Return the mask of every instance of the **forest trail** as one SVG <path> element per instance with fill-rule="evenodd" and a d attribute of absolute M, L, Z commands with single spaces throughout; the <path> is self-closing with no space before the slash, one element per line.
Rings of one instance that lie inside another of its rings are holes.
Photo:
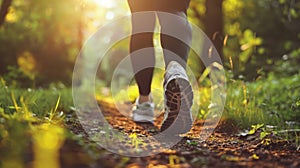
<path fill-rule="evenodd" d="M 261 140 L 259 134 L 255 134 L 247 136 L 238 136 L 238 129 L 228 121 L 221 121 L 210 137 L 205 141 L 199 140 L 199 132 L 204 122 L 197 119 L 191 131 L 183 137 L 181 141 L 169 150 L 160 153 L 153 156 L 134 158 L 122 156 L 108 152 L 103 152 L 104 150 L 98 148 L 94 153 L 102 153 L 96 158 L 92 159 L 87 157 L 87 160 L 91 161 L 95 167 L 124 167 L 128 168 L 151 167 L 210 167 L 264 167 L 277 168 L 284 167 L 295 168 L 300 167 L 300 159 L 299 161 L 300 152 L 293 144 L 285 140 L 278 138 L 273 138 Z M 113 104 L 105 102 L 99 102 L 100 106 L 105 117 L 114 128 L 126 133 L 135 132 L 138 137 L 158 133 L 158 128 L 163 116 L 159 116 L 154 126 L 137 124 L 120 113 Z M 63 147 L 67 153 L 76 150 L 79 146 L 71 142 L 67 142 Z M 83 134 L 84 132 L 82 128 L 73 124 L 67 124 L 67 127 L 76 134 Z M 78 160 L 78 163 L 74 163 L 70 166 L 71 162 L 65 162 L 61 165 L 64 167 L 84 167 Z M 131 108 L 129 104 L 124 104 L 120 109 L 127 110 Z M 89 141 L 86 134 L 84 138 Z M 74 148 L 70 150 L 70 145 Z M 76 159 L 76 157 L 71 158 Z"/>

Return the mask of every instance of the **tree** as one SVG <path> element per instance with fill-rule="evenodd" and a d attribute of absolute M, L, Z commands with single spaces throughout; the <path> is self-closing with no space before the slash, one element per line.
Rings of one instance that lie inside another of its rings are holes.
<path fill-rule="evenodd" d="M 218 52 L 222 60 L 224 60 L 223 57 L 222 51 L 223 45 L 223 21 L 222 6 L 223 0 L 206 0 L 205 5 L 206 9 L 204 22 L 205 31 L 208 36 L 214 45 Z"/>
<path fill-rule="evenodd" d="M 5 74 L 9 72 L 8 67 L 11 66 L 23 69 L 19 62 L 22 60 L 26 62 L 22 65 L 27 65 L 32 61 L 33 70 L 36 75 L 37 85 L 50 82 L 61 81 L 66 83 L 70 83 L 70 78 L 72 71 L 74 59 L 78 53 L 79 47 L 78 36 L 78 25 L 81 14 L 78 1 L 70 0 L 61 1 L 57 0 L 51 1 L 36 1 L 30 0 L 26 1 L 18 0 L 14 0 L 10 6 L 11 10 L 6 17 L 6 23 L 0 30 L 0 56 L 0 75 Z M 8 17 L 11 13 L 13 20 L 9 20 Z"/>
<path fill-rule="evenodd" d="M 223 56 L 223 27 L 223 0 L 192 0 L 190 6 L 189 15 L 189 19 L 203 30 L 211 41 L 220 56 L 222 61 L 224 61 Z M 194 60 L 189 62 L 198 62 L 198 64 L 193 63 L 189 64 L 195 72 L 200 72 L 195 75 L 200 78 L 201 72 L 204 71 L 205 67 L 204 62 L 206 62 L 205 64 L 210 64 L 215 61 L 220 62 L 216 59 L 209 59 L 211 54 L 216 54 L 216 51 L 211 52 L 210 48 L 212 47 L 210 42 L 205 41 L 203 45 L 203 50 L 201 55 L 206 61 L 198 59 L 192 52 L 190 59 Z"/>
<path fill-rule="evenodd" d="M 4 23 L 6 15 L 7 15 L 8 11 L 9 8 L 12 2 L 12 0 L 3 0 L 2 5 L 1 3 L 0 14 L 0 26 Z"/>

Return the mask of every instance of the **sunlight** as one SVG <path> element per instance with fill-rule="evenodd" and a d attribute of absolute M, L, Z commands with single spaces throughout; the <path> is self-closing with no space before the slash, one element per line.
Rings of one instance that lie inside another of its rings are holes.
<path fill-rule="evenodd" d="M 124 13 L 123 10 L 126 10 L 125 2 L 121 2 L 114 0 L 82 0 L 86 6 L 86 17 L 90 19 L 86 19 L 86 23 L 84 24 L 88 25 L 87 32 L 94 32 L 96 28 L 97 29 L 103 25 L 107 23 Z"/>
<path fill-rule="evenodd" d="M 36 168 L 42 167 L 47 168 L 59 168 L 60 164 L 59 159 L 60 155 L 59 151 L 63 144 L 65 139 L 64 138 L 64 129 L 58 126 L 47 123 L 45 123 L 34 128 L 33 135 L 34 142 L 33 145 L 34 158 L 33 167 Z"/>
<path fill-rule="evenodd" d="M 114 19 L 115 15 L 114 12 L 108 11 L 110 12 L 107 12 L 105 17 L 107 20 L 111 20 Z"/>
<path fill-rule="evenodd" d="M 112 8 L 115 4 L 113 0 L 92 0 L 101 7 L 108 8 Z"/>

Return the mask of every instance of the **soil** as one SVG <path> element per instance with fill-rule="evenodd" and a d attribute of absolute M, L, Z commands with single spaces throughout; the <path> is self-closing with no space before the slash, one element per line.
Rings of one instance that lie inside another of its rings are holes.
<path fill-rule="evenodd" d="M 75 138 L 66 140 L 64 145 L 61 150 L 61 167 L 108 167 L 123 167 L 127 168 L 154 167 L 164 168 L 171 167 L 181 167 L 185 168 L 192 167 L 256 167 L 277 168 L 284 167 L 295 168 L 300 167 L 300 151 L 296 149 L 295 144 L 275 136 L 270 136 L 261 140 L 258 133 L 252 135 L 242 136 L 238 134 L 239 130 L 234 123 L 228 120 L 221 121 L 210 137 L 203 142 L 199 136 L 199 132 L 203 128 L 203 120 L 196 120 L 192 129 L 189 133 L 182 135 L 181 141 L 168 150 L 164 150 L 157 154 L 145 157 L 127 157 L 109 152 L 99 146 L 94 142 L 90 140 L 89 136 L 80 125 L 78 120 L 70 120 L 66 122 L 66 126 L 73 133 L 77 135 L 78 139 Z M 105 117 L 114 128 L 126 134 L 130 134 L 134 133 L 139 137 L 151 136 L 159 133 L 159 127 L 163 117 L 159 116 L 154 125 L 137 124 L 127 117 L 121 114 L 130 110 L 131 106 L 128 104 L 121 105 L 121 109 L 117 110 L 115 106 L 106 102 L 99 102 L 100 106 Z M 94 128 L 95 135 L 99 131 Z M 124 111 L 121 113 L 118 111 L 122 110 Z M 102 123 L 96 123 L 98 126 Z M 89 129 L 89 126 L 84 127 Z"/>

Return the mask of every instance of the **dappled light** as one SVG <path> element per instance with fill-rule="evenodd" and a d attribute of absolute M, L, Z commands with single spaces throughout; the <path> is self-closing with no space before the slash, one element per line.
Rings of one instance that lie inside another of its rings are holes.
<path fill-rule="evenodd" d="M 22 71 L 31 78 L 33 79 L 35 75 L 34 76 L 36 69 L 36 64 L 35 60 L 33 56 L 30 52 L 26 51 L 24 52 L 19 55 L 17 60 L 18 64 L 18 65 Z"/>
<path fill-rule="evenodd" d="M 164 61 L 166 43 L 162 39 L 172 35 L 158 33 L 165 30 L 161 23 L 163 12 L 153 15 L 153 36 L 153 41 L 148 40 L 153 44 L 156 63 L 150 88 L 151 92 L 148 101 L 155 104 L 153 109 L 154 122 L 135 122 L 134 117 L 139 97 L 143 96 L 134 77 L 132 38 L 132 18 L 127 0 L 57 0 L 48 1 L 40 0 L 0 0 L 0 168 L 10 168 L 111 167 L 125 168 L 140 167 L 300 167 L 300 72 L 299 68 L 300 56 L 300 2 L 293 0 L 249 0 L 245 1 L 229 0 L 191 0 L 187 13 L 187 19 L 191 22 L 192 32 L 185 36 L 191 36 L 192 40 L 183 45 L 190 45 L 187 62 L 187 68 L 183 70 L 187 77 L 188 87 L 183 87 L 177 78 L 174 85 L 165 84 L 166 73 Z M 186 133 L 169 136 L 161 130 L 163 123 L 168 119 L 174 118 L 173 125 L 180 120 L 179 113 L 175 115 L 176 108 L 169 108 L 176 103 L 185 107 L 183 123 L 178 129 L 190 123 L 184 118 L 189 117 L 193 120 L 191 129 Z M 152 24 L 151 19 L 145 19 L 137 25 Z M 180 26 L 174 25 L 170 20 L 171 30 L 177 30 Z M 149 53 L 145 52 L 141 60 L 148 60 Z M 170 96 L 170 88 L 179 92 Z M 145 39 L 141 38 L 137 45 L 143 45 Z M 193 90 L 193 100 L 189 99 L 190 90 Z M 110 145 L 112 150 L 106 149 L 106 144 Z M 186 32 L 180 29 L 178 34 Z M 173 114 L 168 117 L 165 112 Z M 175 50 L 183 46 L 177 45 Z M 183 75 L 178 72 L 175 76 Z M 179 140 L 173 144 L 174 139 Z"/>
<path fill-rule="evenodd" d="M 34 141 L 33 146 L 34 160 L 33 167 L 37 168 L 42 167 L 56 168 L 60 167 L 59 151 L 64 141 L 64 132 L 63 128 L 47 123 L 48 124 L 45 124 L 41 125 L 33 130 L 33 137 Z"/>
<path fill-rule="evenodd" d="M 93 0 L 95 3 L 101 7 L 109 9 L 110 8 L 114 7 L 116 5 L 115 0 Z"/>

